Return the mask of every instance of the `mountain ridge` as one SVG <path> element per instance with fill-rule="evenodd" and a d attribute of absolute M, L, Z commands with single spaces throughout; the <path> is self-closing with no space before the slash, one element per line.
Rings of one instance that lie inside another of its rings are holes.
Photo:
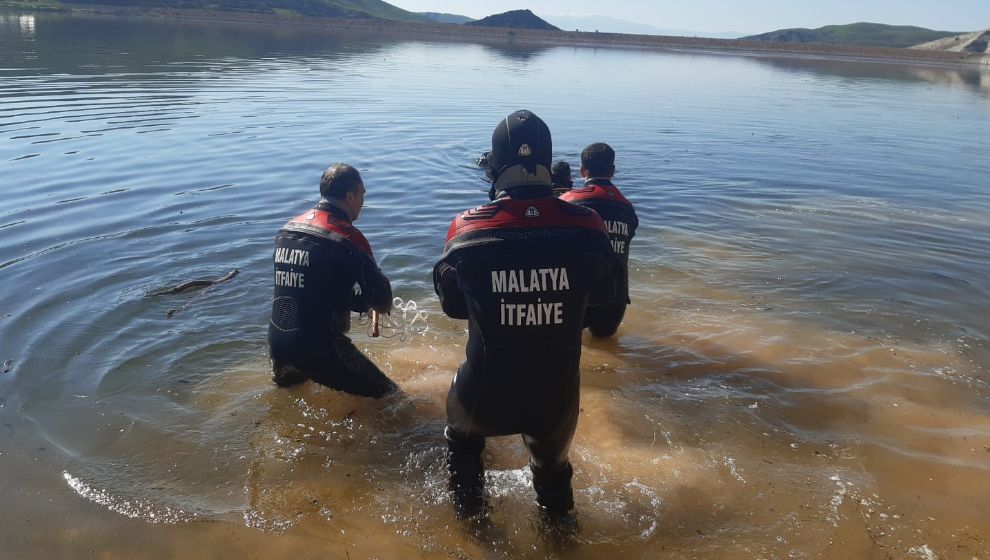
<path fill-rule="evenodd" d="M 963 34 L 959 32 L 934 30 L 912 26 L 898 26 L 866 22 L 859 22 L 851 24 L 824 26 L 816 29 L 798 28 L 781 29 L 761 34 L 742 37 L 741 40 L 792 43 L 815 43 L 872 47 L 882 47 L 905 48 L 935 40 Z"/>
<path fill-rule="evenodd" d="M 0 0 L 0 7 L 9 8 L 22 12 L 56 11 L 80 16 L 159 18 L 180 21 L 207 21 L 228 24 L 277 25 L 311 30 L 368 32 L 376 34 L 386 33 L 487 42 L 501 42 L 575 46 L 596 46 L 601 45 L 710 51 L 759 55 L 815 57 L 853 57 L 859 59 L 923 62 L 927 63 L 990 67 L 990 54 L 954 51 L 945 49 L 914 49 L 814 43 L 793 43 L 679 36 L 667 36 L 504 28 L 446 24 L 427 21 L 406 21 L 379 19 L 365 13 L 348 13 L 343 17 L 314 17 L 300 16 L 288 11 L 277 11 L 254 4 L 253 10 L 225 11 L 217 4 L 206 8 L 158 7 L 122 2 L 112 5 L 76 1 L 66 5 L 55 0 Z M 194 2 L 203 0 L 173 0 Z"/>
<path fill-rule="evenodd" d="M 420 15 L 425 17 L 431 21 L 439 23 L 461 24 L 470 22 L 475 20 L 469 17 L 457 14 L 438 12 L 416 12 Z"/>

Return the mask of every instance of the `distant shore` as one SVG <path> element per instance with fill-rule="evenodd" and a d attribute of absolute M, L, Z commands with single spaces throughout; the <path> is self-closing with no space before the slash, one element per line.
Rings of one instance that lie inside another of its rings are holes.
<path fill-rule="evenodd" d="M 727 53 L 762 56 L 821 57 L 940 65 L 990 67 L 990 55 L 974 55 L 965 53 L 898 48 L 771 42 L 693 37 L 643 35 L 576 31 L 553 31 L 480 27 L 452 24 L 408 22 L 375 19 L 327 18 L 304 16 L 283 16 L 260 13 L 98 5 L 74 5 L 62 14 L 83 16 L 92 15 L 219 22 L 256 25 L 297 26 L 315 30 L 393 33 L 405 36 L 441 38 L 452 40 L 494 41 L 525 44 L 544 44 L 564 46 L 598 46 L 644 48 L 673 51 Z M 0 8 L 29 11 L 22 4 L 16 7 L 0 0 Z"/>

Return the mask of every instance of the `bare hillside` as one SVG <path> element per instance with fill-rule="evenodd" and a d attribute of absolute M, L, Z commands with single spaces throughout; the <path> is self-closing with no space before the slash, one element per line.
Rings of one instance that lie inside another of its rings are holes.
<path fill-rule="evenodd" d="M 913 49 L 942 51 L 975 54 L 981 54 L 990 53 L 988 50 L 988 42 L 990 42 L 990 29 L 954 36 L 935 40 L 911 47 Z"/>

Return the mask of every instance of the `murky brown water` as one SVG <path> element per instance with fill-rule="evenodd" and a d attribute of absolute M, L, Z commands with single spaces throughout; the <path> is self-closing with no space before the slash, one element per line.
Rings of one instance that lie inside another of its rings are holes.
<path fill-rule="evenodd" d="M 443 397 L 459 355 L 460 326 L 433 316 L 427 334 L 366 344 L 369 351 L 402 386 L 406 394 L 379 402 L 342 395 L 313 385 L 282 391 L 271 386 L 263 360 L 246 363 L 170 389 L 172 405 L 196 422 L 163 424 L 153 417 L 166 412 L 114 411 L 93 404 L 46 411 L 45 423 L 65 421 L 59 433 L 71 448 L 73 432 L 90 448 L 62 464 L 56 448 L 4 451 L 4 482 L 20 487 L 11 494 L 31 531 L 9 534 L 8 547 L 40 557 L 76 557 L 92 549 L 107 558 L 206 558 L 229 554 L 253 557 L 288 555 L 347 557 L 528 557 L 599 558 L 605 555 L 750 558 L 797 557 L 985 557 L 990 520 L 985 514 L 990 492 L 986 479 L 990 426 L 985 388 L 963 356 L 937 347 L 830 332 L 710 289 L 703 295 L 669 282 L 665 297 L 635 297 L 636 305 L 616 341 L 586 340 L 581 418 L 573 452 L 580 531 L 562 539 L 543 529 L 535 506 L 524 452 L 516 438 L 494 438 L 488 447 L 490 519 L 465 523 L 454 518 L 445 491 L 442 460 Z M 66 486 L 52 484 L 59 468 Z"/>
<path fill-rule="evenodd" d="M 988 335 L 990 258 L 990 152 L 981 139 L 990 123 L 986 73 L 968 70 L 589 49 L 477 46 L 178 24 L 6 17 L 0 26 L 0 248 L 0 377 L 0 557 L 7 558 L 679 558 L 990 558 L 990 404 Z M 472 164 L 500 117 L 522 105 L 537 111 L 553 129 L 557 157 L 572 160 L 590 140 L 607 140 L 619 151 L 617 182 L 637 205 L 642 225 L 632 247 L 633 304 L 615 340 L 584 340 L 582 410 L 573 450 L 578 530 L 562 535 L 546 527 L 537 511 L 523 449 L 517 438 L 493 438 L 487 448 L 489 516 L 483 520 L 456 520 L 445 491 L 442 430 L 446 389 L 463 352 L 465 324 L 441 317 L 428 277 L 452 215 L 484 199 L 480 173 Z M 403 395 L 375 402 L 308 385 L 282 391 L 270 383 L 264 340 L 270 297 L 271 243 L 278 226 L 313 200 L 320 169 L 337 158 L 360 166 L 368 187 L 368 206 L 360 222 L 399 295 L 430 316 L 395 313 L 402 332 L 371 340 L 358 324 L 354 340 L 402 386 Z M 235 267 L 242 273 L 232 281 L 191 296 L 144 298 L 146 291 L 193 278 L 219 276 Z M 528 90 L 500 86 L 522 77 Z"/>

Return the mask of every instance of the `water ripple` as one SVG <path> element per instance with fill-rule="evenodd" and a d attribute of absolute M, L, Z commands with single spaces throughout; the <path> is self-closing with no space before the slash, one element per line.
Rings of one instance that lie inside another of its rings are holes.
<path fill-rule="evenodd" d="M 35 428 L 37 443 L 56 445 L 63 465 L 53 477 L 106 510 L 152 523 L 218 519 L 290 537 L 385 543 L 360 553 L 493 557 L 567 556 L 541 540 L 526 457 L 516 438 L 493 438 L 486 450 L 490 523 L 463 532 L 456 528 L 444 484 L 443 397 L 463 354 L 464 324 L 442 317 L 429 276 L 456 213 L 487 201 L 488 185 L 474 163 L 503 115 L 524 105 L 546 118 L 554 133 L 554 157 L 577 165 L 584 145 L 602 139 L 617 148 L 617 183 L 635 204 L 642 222 L 631 251 L 632 303 L 617 338 L 584 340 L 581 419 L 571 455 L 582 533 L 575 538 L 589 556 L 615 549 L 648 556 L 661 544 L 671 556 L 808 557 L 864 528 L 952 543 L 959 526 L 981 527 L 987 432 L 989 262 L 987 258 L 990 161 L 971 143 L 989 128 L 985 94 L 939 68 L 928 74 L 849 62 L 830 64 L 623 50 L 477 45 L 310 35 L 300 29 L 272 37 L 223 28 L 181 27 L 200 51 L 188 57 L 163 46 L 176 30 L 159 23 L 118 22 L 156 33 L 139 45 L 114 33 L 83 34 L 68 52 L 40 32 L 29 41 L 0 30 L 0 159 L 7 161 L 2 215 L 0 329 L 11 371 L 0 375 L 0 406 L 12 438 Z M 359 224 L 402 300 L 415 300 L 428 328 L 418 332 L 394 318 L 405 337 L 371 340 L 355 321 L 354 339 L 404 387 L 402 399 L 374 403 L 307 384 L 287 391 L 271 387 L 265 350 L 273 232 L 316 200 L 321 170 L 336 160 L 359 166 L 369 192 Z M 146 291 L 187 280 L 216 277 L 237 267 L 239 278 L 196 295 L 146 298 Z M 892 518 L 904 504 L 938 519 Z M 925 545 L 900 535 L 890 551 Z M 887 520 L 861 515 L 860 507 L 882 508 Z"/>

